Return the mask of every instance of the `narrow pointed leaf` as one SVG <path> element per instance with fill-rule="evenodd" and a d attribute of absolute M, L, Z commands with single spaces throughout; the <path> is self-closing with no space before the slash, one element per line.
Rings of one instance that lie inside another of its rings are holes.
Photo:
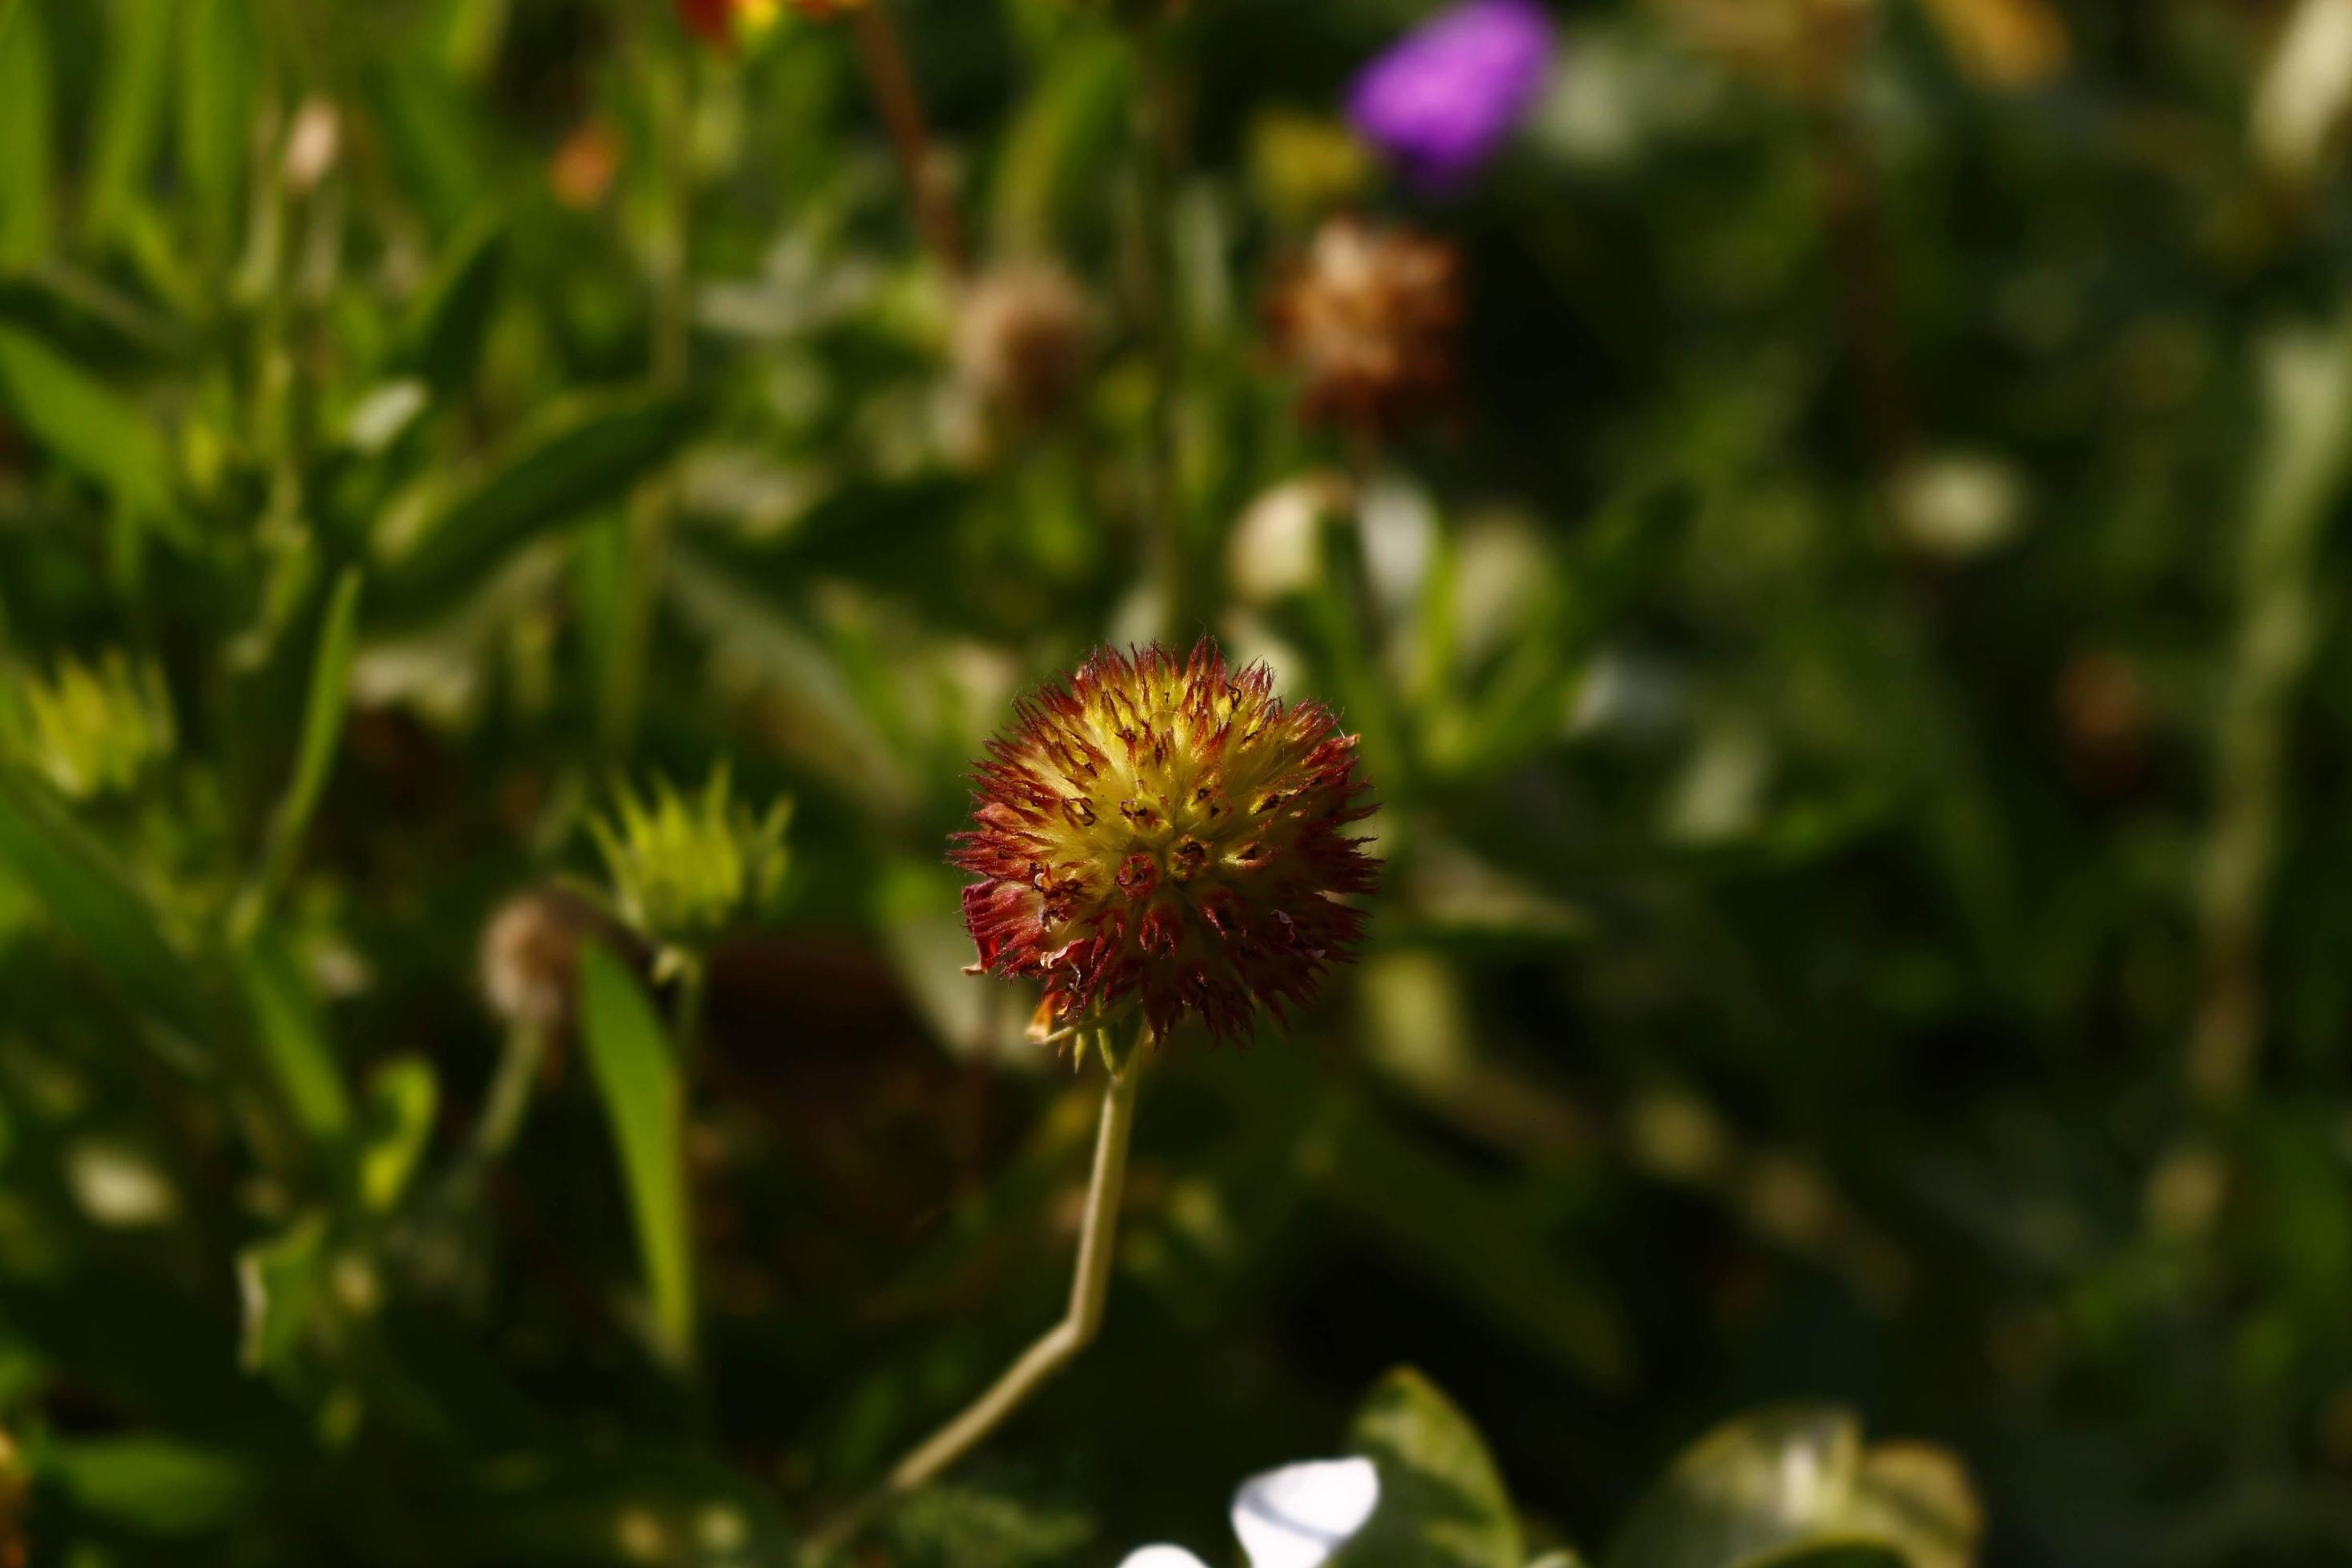
<path fill-rule="evenodd" d="M 331 772 L 341 741 L 347 704 L 351 666 L 356 643 L 361 588 L 361 574 L 353 568 L 341 576 L 328 605 L 313 664 L 292 776 L 274 818 L 259 868 L 238 912 L 238 925 L 247 930 L 264 914 L 291 868 Z"/>
<path fill-rule="evenodd" d="M 683 1135 L 684 1095 L 667 1035 L 642 987 L 614 955 L 592 942 L 582 949 L 583 1014 L 588 1055 L 620 1160 L 652 1302 L 655 1326 L 666 1354 L 681 1363 L 690 1357 L 695 1323 Z"/>
<path fill-rule="evenodd" d="M 43 787 L 22 775 L 0 770 L 0 868 L 13 873 L 41 903 L 58 930 L 74 942 L 131 1005 L 192 1044 L 201 1035 L 197 980 L 189 963 L 166 940 L 154 910 L 106 851 Z"/>
<path fill-rule="evenodd" d="M 520 549 L 623 499 L 629 489 L 675 453 L 691 427 L 689 407 L 683 400 L 664 396 L 638 396 L 577 408 L 441 510 L 415 549 L 388 569 L 378 594 L 379 619 L 394 626 L 413 625 L 443 611 L 481 586 Z"/>

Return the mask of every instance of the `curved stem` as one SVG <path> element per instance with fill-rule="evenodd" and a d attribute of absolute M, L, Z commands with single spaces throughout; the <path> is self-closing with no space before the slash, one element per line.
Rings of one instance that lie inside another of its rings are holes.
<path fill-rule="evenodd" d="M 489 1089 L 476 1133 L 471 1156 L 477 1166 L 487 1167 L 500 1158 L 511 1146 L 528 1110 L 531 1091 L 546 1051 L 546 1033 L 536 1026 L 522 1025 L 513 1028 Z"/>
<path fill-rule="evenodd" d="M 1028 1348 L 981 1396 L 894 1467 L 882 1486 L 812 1540 L 819 1554 L 845 1545 L 883 1505 L 935 1479 L 989 1436 L 1048 1380 L 1076 1358 L 1097 1337 L 1106 1310 L 1112 1258 L 1141 1064 L 1137 1051 L 1109 1079 L 1102 1102 L 1091 1177 L 1084 1211 L 1078 1253 L 1067 1307 L 1062 1320 Z"/>

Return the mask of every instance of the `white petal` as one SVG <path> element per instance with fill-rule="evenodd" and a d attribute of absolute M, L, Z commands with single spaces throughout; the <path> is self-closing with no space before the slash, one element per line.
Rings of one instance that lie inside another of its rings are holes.
<path fill-rule="evenodd" d="M 1380 1490 L 1377 1470 L 1369 1459 L 1353 1458 L 1297 1464 L 1252 1478 L 1236 1491 L 1232 1512 L 1233 1526 L 1255 1568 L 1318 1568 L 1360 1531 L 1378 1505 Z"/>
<path fill-rule="evenodd" d="M 1184 1549 L 1169 1545 L 1152 1545 L 1138 1550 L 1124 1560 L 1119 1568 L 1206 1568 L 1200 1559 Z"/>

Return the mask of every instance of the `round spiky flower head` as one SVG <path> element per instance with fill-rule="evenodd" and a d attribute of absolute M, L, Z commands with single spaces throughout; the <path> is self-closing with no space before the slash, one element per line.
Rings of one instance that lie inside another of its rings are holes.
<path fill-rule="evenodd" d="M 1290 260 L 1266 301 L 1266 316 L 1275 351 L 1300 378 L 1300 414 L 1309 421 L 1349 426 L 1373 437 L 1390 435 L 1443 403 L 1453 387 L 1456 333 L 1462 316 L 1458 254 L 1451 245 L 1402 230 L 1376 228 L 1351 216 L 1326 221 L 1305 253 Z"/>
<path fill-rule="evenodd" d="M 1334 714 L 1317 702 L 1285 706 L 1265 664 L 1234 670 L 1207 638 L 1184 658 L 1157 645 L 1135 652 L 1098 651 L 1066 682 L 1049 682 L 1018 703 L 1013 730 L 992 742 L 977 771 L 973 827 L 959 836 L 951 863 L 982 879 L 963 891 L 963 912 L 980 955 L 973 972 L 1044 980 L 1046 1013 L 1058 1026 L 1139 1006 L 1154 1038 L 1165 1038 L 1187 1015 L 1197 1015 L 1218 1037 L 1244 1036 L 1261 1003 L 1275 1012 L 1311 998 L 1326 968 L 1349 957 L 1365 918 L 1347 899 L 1374 889 L 1379 867 L 1347 827 L 1370 815 L 1353 736 L 1340 733 Z"/>

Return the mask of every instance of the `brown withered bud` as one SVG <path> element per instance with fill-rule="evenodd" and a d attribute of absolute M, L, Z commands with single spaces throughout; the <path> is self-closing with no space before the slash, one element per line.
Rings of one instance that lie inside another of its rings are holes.
<path fill-rule="evenodd" d="M 1026 421 L 1045 421 L 1059 410 L 1081 384 L 1094 347 L 1094 317 L 1087 297 L 1065 268 L 1049 261 L 1021 261 L 996 267 L 972 282 L 959 302 L 954 326 L 952 354 L 961 381 L 990 404 Z"/>
<path fill-rule="evenodd" d="M 509 1026 L 552 1033 L 569 1029 L 574 1019 L 582 942 L 613 938 L 609 921 L 587 901 L 559 888 L 541 888 L 515 896 L 499 909 L 485 928 L 480 943 L 481 984 L 492 1012 Z"/>
<path fill-rule="evenodd" d="M 1311 423 L 1338 425 L 1375 437 L 1392 434 L 1444 404 L 1454 387 L 1456 338 L 1463 312 L 1458 251 L 1445 242 L 1345 216 L 1325 222 L 1306 251 L 1285 264 L 1266 301 L 1265 316 L 1273 349 L 1300 382 L 1300 416 Z"/>

